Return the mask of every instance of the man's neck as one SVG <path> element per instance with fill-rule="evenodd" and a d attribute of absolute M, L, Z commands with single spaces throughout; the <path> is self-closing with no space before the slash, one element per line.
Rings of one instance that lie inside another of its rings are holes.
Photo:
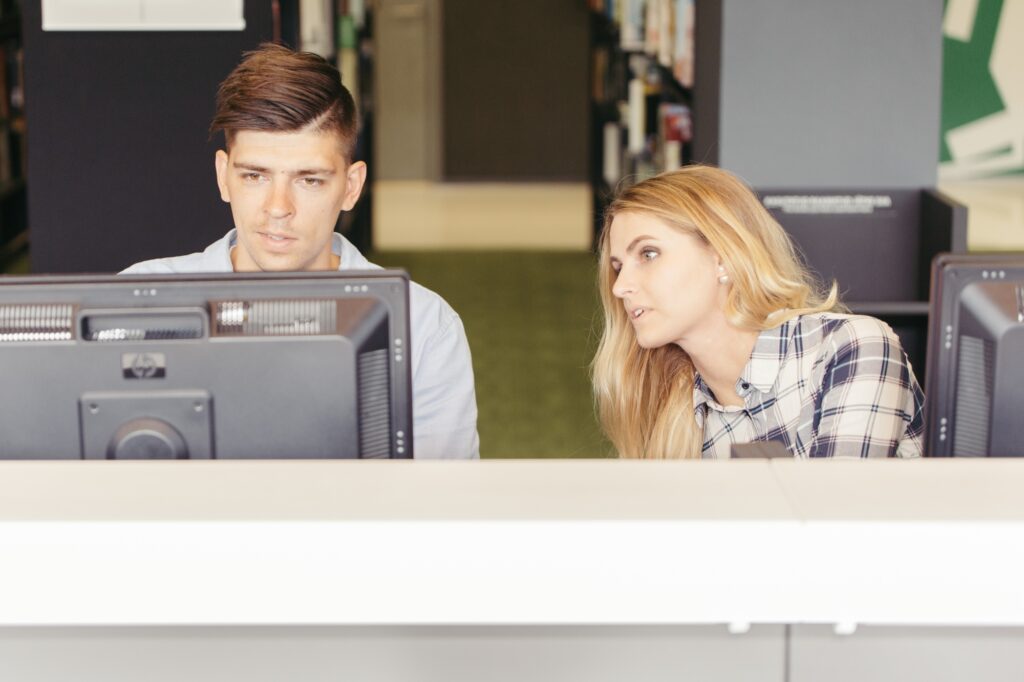
<path fill-rule="evenodd" d="M 236 245 L 231 246 L 229 253 L 229 258 L 234 272 L 255 272 L 264 271 L 254 262 L 243 262 L 240 267 L 240 251 Z M 325 267 L 312 267 L 304 269 L 307 271 L 335 271 L 340 268 L 341 258 L 332 251 L 329 256 L 329 259 Z"/>

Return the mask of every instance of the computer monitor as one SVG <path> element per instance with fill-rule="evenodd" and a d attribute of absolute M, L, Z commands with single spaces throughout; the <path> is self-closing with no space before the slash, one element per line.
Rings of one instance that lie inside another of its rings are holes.
<path fill-rule="evenodd" d="M 412 458 L 413 452 L 408 293 L 409 280 L 402 271 L 141 276 L 37 276 L 0 278 L 0 459 L 241 459 L 324 458 Z"/>
<path fill-rule="evenodd" d="M 933 262 L 931 289 L 928 356 L 926 372 L 926 423 L 925 454 L 932 456 L 1024 456 L 1024 278 L 1024 254 L 1002 255 L 942 255 Z"/>

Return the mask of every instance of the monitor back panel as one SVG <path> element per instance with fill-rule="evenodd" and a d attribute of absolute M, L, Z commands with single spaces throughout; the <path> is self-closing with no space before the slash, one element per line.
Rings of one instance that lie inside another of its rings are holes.
<path fill-rule="evenodd" d="M 401 457 L 412 455 L 411 388 L 408 355 L 408 283 L 403 273 L 366 273 L 341 277 L 324 275 L 179 278 L 25 278 L 0 282 L 0 455 L 8 459 L 320 458 Z"/>

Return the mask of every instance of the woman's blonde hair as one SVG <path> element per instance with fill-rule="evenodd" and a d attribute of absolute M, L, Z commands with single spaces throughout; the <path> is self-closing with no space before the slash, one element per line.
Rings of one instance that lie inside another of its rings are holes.
<path fill-rule="evenodd" d="M 699 239 L 717 254 L 730 279 L 724 312 L 730 323 L 741 329 L 758 331 L 777 326 L 800 315 L 840 309 L 836 284 L 826 291 L 804 265 L 787 233 L 772 217 L 749 188 L 731 173 L 709 166 L 692 165 L 645 180 L 622 191 L 606 210 L 600 242 L 598 281 L 604 316 L 602 337 L 592 365 L 593 384 L 601 425 L 622 458 L 700 458 L 703 438 L 693 413 L 694 366 L 686 353 L 674 343 L 651 349 L 640 348 L 621 301 L 612 292 L 616 274 L 610 265 L 609 234 L 612 221 L 620 212 L 644 213 Z"/>

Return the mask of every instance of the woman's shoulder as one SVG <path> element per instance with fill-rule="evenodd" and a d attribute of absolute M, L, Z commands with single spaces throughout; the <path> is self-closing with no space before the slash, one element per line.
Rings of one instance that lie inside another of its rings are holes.
<path fill-rule="evenodd" d="M 817 336 L 824 352 L 830 354 L 842 352 L 844 349 L 869 347 L 886 348 L 896 347 L 902 349 L 898 337 L 889 325 L 877 318 L 866 315 L 825 312 L 802 315 L 796 321 L 801 334 L 806 335 L 810 334 Z"/>

